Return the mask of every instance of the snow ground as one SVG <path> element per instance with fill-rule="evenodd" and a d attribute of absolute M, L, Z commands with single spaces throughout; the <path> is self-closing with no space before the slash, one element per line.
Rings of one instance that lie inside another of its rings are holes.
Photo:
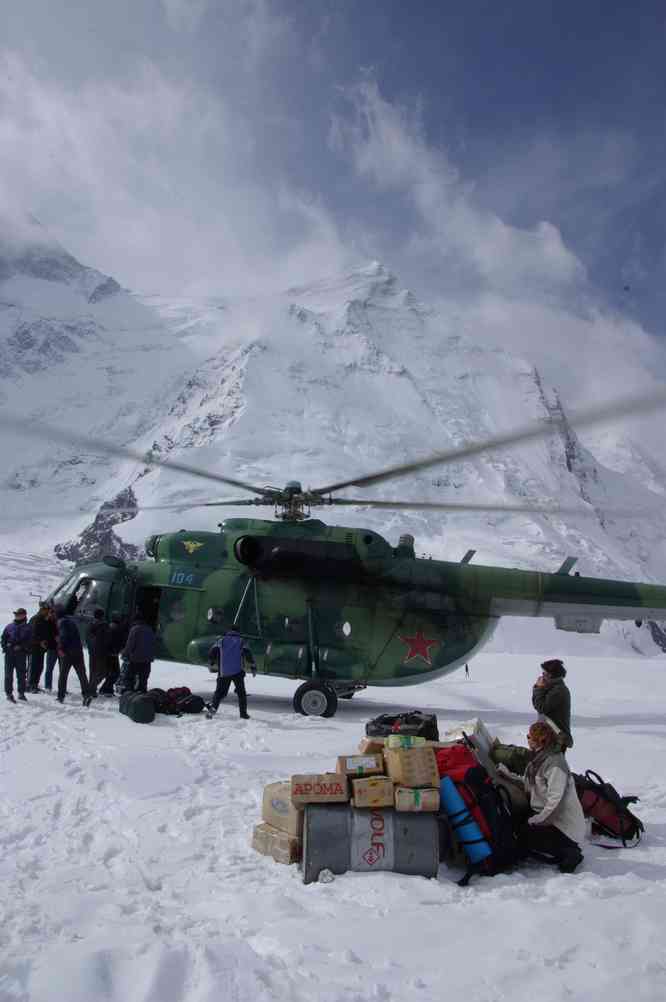
<path fill-rule="evenodd" d="M 637 848 L 610 852 L 587 844 L 581 871 L 568 877 L 532 864 L 513 874 L 475 880 L 466 890 L 456 886 L 457 873 L 442 867 L 437 881 L 386 874 L 346 874 L 330 884 L 303 886 L 297 867 L 283 867 L 255 853 L 249 845 L 265 784 L 296 772 L 332 770 L 337 755 L 355 750 L 368 718 L 388 708 L 418 706 L 436 709 L 441 729 L 478 715 L 505 740 L 520 742 L 532 718 L 530 691 L 537 657 L 485 654 L 473 660 L 469 682 L 460 674 L 416 688 L 373 690 L 341 705 L 334 720 L 302 718 L 291 711 L 292 684 L 282 680 L 249 680 L 251 721 L 240 722 L 233 694 L 211 722 L 202 717 L 159 718 L 150 726 L 135 725 L 118 713 L 116 700 L 100 700 L 86 711 L 75 696 L 62 708 L 47 694 L 31 697 L 28 705 L 1 704 L 0 713 L 0 1002 L 211 1002 L 219 1000 L 439 1000 L 449 996 L 475 1002 L 538 1000 L 657 1000 L 666 997 L 666 785 L 662 767 L 666 738 L 666 678 L 662 659 L 566 659 L 575 703 L 573 769 L 595 768 L 625 793 L 637 793 L 648 834 Z M 160 685 L 184 683 L 208 695 L 214 679 L 203 669 L 159 663 L 151 680 Z"/>

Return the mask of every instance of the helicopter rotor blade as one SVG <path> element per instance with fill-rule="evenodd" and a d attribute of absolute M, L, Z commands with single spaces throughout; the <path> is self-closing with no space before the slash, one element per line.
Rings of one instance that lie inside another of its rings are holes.
<path fill-rule="evenodd" d="M 58 428 L 37 422 L 28 422 L 24 419 L 5 414 L 0 414 L 0 427 L 30 438 L 42 438 L 66 445 L 80 447 L 95 452 L 122 459 L 131 459 L 150 466 L 173 470 L 213 482 L 222 483 L 252 492 L 261 496 L 266 494 L 265 489 L 239 480 L 223 476 L 206 470 L 173 460 L 161 459 L 148 452 L 144 453 L 129 447 L 116 445 L 108 441 L 74 431 Z"/>
<path fill-rule="evenodd" d="M 651 394 L 631 397 L 609 404 L 604 404 L 574 412 L 567 418 L 551 418 L 545 422 L 532 423 L 482 441 L 435 453 L 422 459 L 385 468 L 374 473 L 353 478 L 310 490 L 310 494 L 329 494 L 353 486 L 363 488 L 433 467 L 452 463 L 490 452 L 547 437 L 555 431 L 573 427 L 582 429 L 623 417 L 635 417 L 648 414 L 666 406 L 666 389 L 663 388 Z"/>
<path fill-rule="evenodd" d="M 100 507 L 94 514 L 80 509 L 60 510 L 56 512 L 30 512 L 30 518 L 63 518 L 77 516 L 85 516 L 94 519 L 102 515 L 129 514 L 138 515 L 144 512 L 163 511 L 183 511 L 195 508 L 202 508 L 224 506 L 268 505 L 274 502 L 260 499 L 239 499 L 235 500 L 201 501 L 177 503 L 131 507 Z M 0 521 L 18 519 L 25 520 L 25 514 L 7 516 L 0 514 Z"/>
<path fill-rule="evenodd" d="M 413 510 L 461 512 L 514 513 L 564 515 L 573 515 L 596 516 L 596 512 L 592 509 L 588 509 L 577 507 L 563 507 L 555 505 L 541 505 L 537 504 L 519 505 L 508 505 L 487 503 L 395 501 L 331 498 L 329 504 L 336 505 L 353 506 L 401 510 Z M 618 514 L 616 511 L 608 514 Z"/>

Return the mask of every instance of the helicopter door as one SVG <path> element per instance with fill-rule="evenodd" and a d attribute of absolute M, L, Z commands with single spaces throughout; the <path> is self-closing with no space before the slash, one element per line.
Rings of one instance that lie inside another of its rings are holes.
<path fill-rule="evenodd" d="M 187 646 L 192 637 L 196 636 L 202 589 L 170 587 L 150 589 L 158 594 L 156 630 L 158 642 L 158 656 L 187 662 Z"/>
<path fill-rule="evenodd" d="M 144 620 L 152 629 L 156 630 L 158 622 L 158 615 L 162 590 L 161 588 L 152 586 L 141 586 L 136 590 L 135 603 L 135 614 L 141 616 Z"/>

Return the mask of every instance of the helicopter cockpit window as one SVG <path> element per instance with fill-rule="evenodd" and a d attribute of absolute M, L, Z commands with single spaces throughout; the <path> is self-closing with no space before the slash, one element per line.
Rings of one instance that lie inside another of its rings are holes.
<path fill-rule="evenodd" d="M 81 578 L 75 589 L 70 602 L 72 611 L 75 615 L 89 618 L 93 617 L 95 609 L 102 608 L 106 613 L 110 589 L 110 582 L 101 580 L 96 581 L 89 578 Z"/>

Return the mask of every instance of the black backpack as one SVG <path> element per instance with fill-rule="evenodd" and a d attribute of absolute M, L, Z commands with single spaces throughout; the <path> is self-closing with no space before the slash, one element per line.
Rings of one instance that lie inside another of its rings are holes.
<path fill-rule="evenodd" d="M 153 688 L 147 691 L 146 695 L 152 699 L 153 701 L 156 713 L 169 713 L 168 708 L 170 704 L 170 700 L 166 691 L 160 688 Z"/>
<path fill-rule="evenodd" d="M 610 783 L 605 782 L 596 772 L 588 769 L 584 775 L 573 774 L 576 790 L 585 816 L 592 818 L 592 834 L 599 835 L 621 840 L 624 847 L 629 843 L 637 845 L 644 830 L 642 822 L 628 809 L 628 805 L 638 802 L 637 796 L 621 796 Z M 603 846 L 607 848 L 619 848 L 619 846 Z"/>
<path fill-rule="evenodd" d="M 366 735 L 372 737 L 384 737 L 394 734 L 421 736 L 428 740 L 439 741 L 437 719 L 435 715 L 417 710 L 397 714 L 383 714 L 369 721 L 365 726 Z"/>
<path fill-rule="evenodd" d="M 517 824 L 509 794 L 503 787 L 495 785 L 482 765 L 470 767 L 465 774 L 463 782 L 456 784 L 468 807 L 471 815 L 478 821 L 482 818 L 490 834 L 486 839 L 492 851 L 492 855 L 477 865 L 469 866 L 465 875 L 459 882 L 459 886 L 466 886 L 474 874 L 494 875 L 510 869 L 518 863 L 521 857 L 516 836 Z"/>

